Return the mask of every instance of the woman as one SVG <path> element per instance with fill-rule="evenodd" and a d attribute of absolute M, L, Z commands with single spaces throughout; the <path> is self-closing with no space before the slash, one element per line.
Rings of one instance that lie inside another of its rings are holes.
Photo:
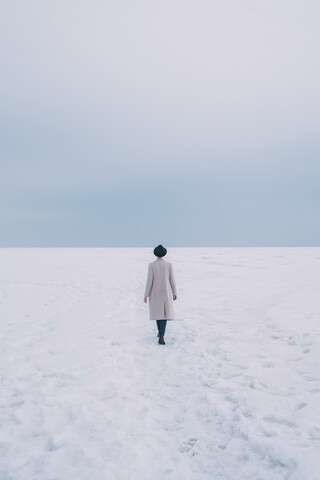
<path fill-rule="evenodd" d="M 158 259 L 149 264 L 147 282 L 145 292 L 144 302 L 147 303 L 149 296 L 149 304 L 150 320 L 156 320 L 157 322 L 159 342 L 157 343 L 164 345 L 164 335 L 165 333 L 167 320 L 172 320 L 174 319 L 172 299 L 176 301 L 177 295 L 176 286 L 171 263 L 165 261 L 163 258 L 166 255 L 167 251 L 162 245 L 158 245 L 153 252 Z"/>

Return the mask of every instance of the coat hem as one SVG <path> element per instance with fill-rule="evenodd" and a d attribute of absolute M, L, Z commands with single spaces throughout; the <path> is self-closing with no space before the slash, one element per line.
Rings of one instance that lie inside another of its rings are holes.
<path fill-rule="evenodd" d="M 164 320 L 170 321 L 174 321 L 174 319 L 172 318 L 165 318 L 161 317 L 163 318 L 151 319 L 152 318 L 148 319 L 151 321 Z"/>

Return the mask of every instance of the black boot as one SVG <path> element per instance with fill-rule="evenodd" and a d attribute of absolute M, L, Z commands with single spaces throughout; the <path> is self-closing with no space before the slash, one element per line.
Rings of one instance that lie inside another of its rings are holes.
<path fill-rule="evenodd" d="M 162 345 L 165 345 L 165 343 L 163 335 L 159 335 L 159 339 L 158 343 Z"/>

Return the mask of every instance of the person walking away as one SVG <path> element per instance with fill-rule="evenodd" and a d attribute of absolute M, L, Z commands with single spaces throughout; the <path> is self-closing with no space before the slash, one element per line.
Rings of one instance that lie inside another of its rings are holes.
<path fill-rule="evenodd" d="M 166 328 L 167 320 L 174 320 L 173 301 L 177 299 L 177 292 L 172 264 L 163 259 L 167 252 L 166 248 L 161 245 L 158 245 L 153 252 L 157 259 L 149 264 L 147 280 L 144 299 L 144 303 L 148 303 L 148 297 L 149 299 L 149 308 L 150 320 L 157 321 L 159 344 L 165 345 L 164 337 Z"/>

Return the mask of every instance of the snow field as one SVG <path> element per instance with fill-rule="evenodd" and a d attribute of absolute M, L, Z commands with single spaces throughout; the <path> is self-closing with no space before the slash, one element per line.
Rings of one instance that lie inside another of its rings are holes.
<path fill-rule="evenodd" d="M 318 480 L 320 476 L 320 383 L 319 379 L 320 249 L 169 249 L 168 260 L 173 262 L 178 289 L 178 299 L 175 305 L 177 320 L 167 324 L 166 347 L 157 344 L 155 323 L 148 320 L 148 308 L 143 301 L 148 262 L 154 260 L 150 249 L 0 249 L 1 266 L 0 285 L 0 480 L 88 480 L 183 479 L 266 480 Z"/>

